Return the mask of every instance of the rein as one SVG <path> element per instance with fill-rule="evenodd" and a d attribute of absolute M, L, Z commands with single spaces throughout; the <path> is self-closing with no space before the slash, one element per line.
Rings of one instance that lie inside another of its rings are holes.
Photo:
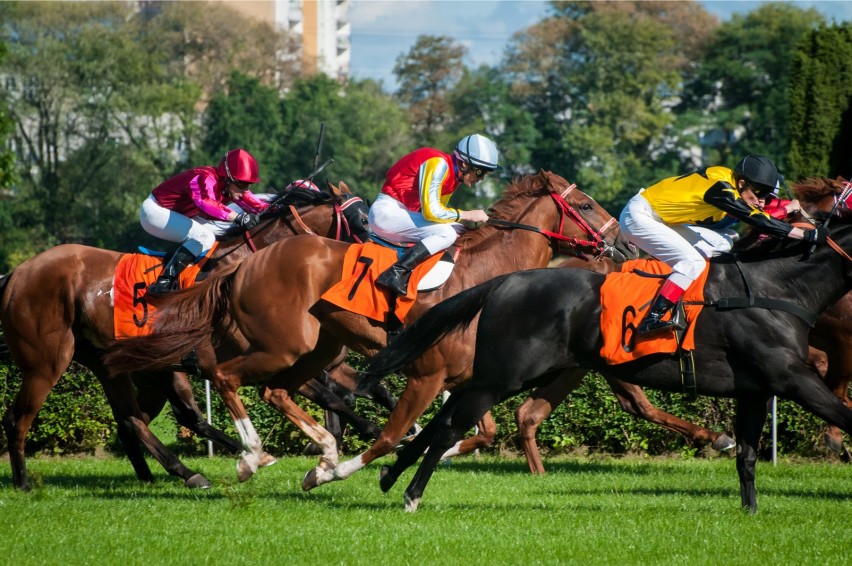
<path fill-rule="evenodd" d="M 551 240 L 555 256 L 560 253 L 559 242 L 565 242 L 570 246 L 574 255 L 582 259 L 588 260 L 583 252 L 578 252 L 576 248 L 583 247 L 592 248 L 596 250 L 594 257 L 598 257 L 605 253 L 609 248 L 602 237 L 611 229 L 618 224 L 614 217 L 607 222 L 596 232 L 576 210 L 565 199 L 577 186 L 572 183 L 566 190 L 559 194 L 550 193 L 560 212 L 559 226 L 556 232 L 541 229 L 534 226 L 504 220 L 488 218 L 487 224 L 502 227 L 527 230 L 541 234 Z M 586 240 L 565 236 L 561 233 L 564 226 L 567 216 L 592 239 Z"/>

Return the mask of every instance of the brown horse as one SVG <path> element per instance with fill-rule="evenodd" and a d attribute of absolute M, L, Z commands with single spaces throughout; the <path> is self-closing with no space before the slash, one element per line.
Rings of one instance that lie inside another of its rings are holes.
<path fill-rule="evenodd" d="M 211 368 L 211 378 L 233 416 L 248 452 L 242 457 L 241 480 L 256 471 L 260 442 L 236 393 L 241 384 L 262 383 L 263 398 L 284 412 L 299 409 L 288 398 L 305 380 L 317 374 L 344 344 L 368 357 L 386 345 L 388 329 L 382 324 L 342 310 L 320 299 L 321 295 L 341 278 L 343 260 L 349 246 L 329 240 L 299 236 L 278 243 L 249 258 L 231 273 L 218 276 L 188 290 L 170 294 L 161 305 L 154 335 L 120 342 L 105 359 L 113 372 L 135 367 L 154 368 L 157 360 L 170 364 L 195 349 L 204 366 Z M 457 243 L 462 250 L 450 279 L 436 291 L 420 294 L 405 323 L 411 322 L 441 300 L 497 275 L 547 265 L 557 248 L 600 254 L 606 251 L 621 260 L 636 254 L 622 237 L 616 221 L 592 199 L 557 175 L 544 171 L 513 182 L 491 209 L 492 220 L 481 228 L 461 235 Z M 407 370 L 408 382 L 378 440 L 364 453 L 337 466 L 337 450 L 327 448 L 318 466 L 307 473 L 302 487 L 307 490 L 323 483 L 346 478 L 378 457 L 391 452 L 408 429 L 444 387 L 451 389 L 468 378 L 473 359 L 472 334 L 444 340 L 427 356 Z M 238 355 L 217 360 L 210 346 L 211 325 L 215 339 L 229 336 L 233 325 L 240 330 L 233 335 L 241 338 Z M 304 415 L 308 434 L 317 426 Z M 240 300 L 245 293 L 252 295 L 251 301 Z"/>
<path fill-rule="evenodd" d="M 821 376 L 838 397 L 852 407 L 852 401 L 848 398 L 849 384 L 852 379 L 852 293 L 849 293 L 820 317 L 809 335 L 810 348 L 807 364 Z M 516 411 L 516 419 L 523 450 L 532 474 L 543 474 L 545 471 L 535 439 L 537 428 L 552 412 L 581 383 L 582 377 L 567 374 L 542 387 L 535 389 Z M 620 381 L 610 376 L 605 376 L 607 381 L 624 409 L 630 413 L 682 434 L 697 442 L 711 442 L 714 449 L 726 449 L 732 447 L 730 438 L 686 422 L 654 407 L 648 400 L 639 386 Z M 829 212 L 848 184 L 844 179 L 810 178 L 793 184 L 793 191 L 806 213 Z M 592 262 L 584 262 L 569 258 L 559 266 L 584 268 L 606 274 L 619 268 L 616 263 L 606 257 Z M 829 447 L 838 454 L 843 451 L 841 431 L 837 427 L 827 426 L 825 438 Z M 842 216 L 852 214 L 846 202 L 837 207 L 835 214 Z M 791 215 L 794 222 L 798 215 Z"/>
<path fill-rule="evenodd" d="M 208 425 L 195 404 L 185 375 L 166 368 L 143 374 L 133 372 L 139 387 L 139 398 L 134 398 L 134 387 L 129 374 L 109 379 L 101 360 L 103 345 L 113 339 L 113 276 L 122 253 L 70 244 L 55 247 L 29 259 L 0 281 L 0 319 L 9 353 L 21 372 L 21 388 L 3 418 L 3 426 L 8 440 L 14 487 L 29 491 L 24 450 L 26 435 L 43 402 L 72 360 L 89 368 L 101 381 L 117 423 L 119 436 L 138 477 L 144 481 L 154 480 L 139 447 L 140 441 L 170 474 L 180 476 L 189 487 L 207 487 L 207 479 L 186 467 L 147 429 L 147 423 L 159 413 L 168 398 L 180 423 L 232 451 L 239 451 L 240 445 L 220 431 Z M 285 237 L 310 230 L 329 237 L 352 235 L 365 239 L 367 206 L 343 185 L 341 190 L 334 189 L 334 194 L 297 188 L 277 197 L 260 224 L 249 232 L 239 232 L 221 243 L 205 267 L 211 273 L 239 262 L 255 249 L 263 248 Z"/>

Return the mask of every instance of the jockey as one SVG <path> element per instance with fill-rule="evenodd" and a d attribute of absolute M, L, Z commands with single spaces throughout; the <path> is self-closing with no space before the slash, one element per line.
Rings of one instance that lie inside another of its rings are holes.
<path fill-rule="evenodd" d="M 650 334 L 672 327 L 673 322 L 661 320 L 675 305 L 689 286 L 704 270 L 707 258 L 729 251 L 738 236 L 733 229 L 718 224 L 723 220 L 739 220 L 768 235 L 804 240 L 815 243 L 825 243 L 828 233 L 825 228 L 807 229 L 797 228 L 771 217 L 760 208 L 760 199 L 764 199 L 776 189 L 779 179 L 776 167 L 769 158 L 749 154 L 732 169 L 716 166 L 678 177 L 667 178 L 641 191 L 629 200 L 620 217 L 621 230 L 631 243 L 670 266 L 672 270 L 637 330 L 638 334 Z"/>
<path fill-rule="evenodd" d="M 464 136 L 451 156 L 434 148 L 422 148 L 409 153 L 392 166 L 386 176 L 385 184 L 369 212 L 370 229 L 379 237 L 393 241 L 415 242 L 396 263 L 377 278 L 376 284 L 392 291 L 398 295 L 406 295 L 410 273 L 422 261 L 452 245 L 463 228 L 459 221 L 486 222 L 489 217 L 484 210 L 462 210 L 448 207 L 449 198 L 462 182 L 470 188 L 480 181 L 489 173 L 500 168 L 498 151 L 491 139 L 479 134 Z"/>
<path fill-rule="evenodd" d="M 247 187 L 259 181 L 258 165 L 254 157 L 244 149 L 232 149 L 225 154 L 217 167 L 205 166 L 194 168 L 175 175 L 156 187 L 142 205 L 140 213 L 141 226 L 150 234 L 161 239 L 182 244 L 166 264 L 156 282 L 149 286 L 148 293 L 165 293 L 175 288 L 180 273 L 200 255 L 212 248 L 218 235 L 222 235 L 228 228 L 234 225 L 249 229 L 258 223 L 258 214 L 267 208 L 268 204 L 256 198 Z M 236 202 L 246 212 L 238 212 L 225 205 Z"/>

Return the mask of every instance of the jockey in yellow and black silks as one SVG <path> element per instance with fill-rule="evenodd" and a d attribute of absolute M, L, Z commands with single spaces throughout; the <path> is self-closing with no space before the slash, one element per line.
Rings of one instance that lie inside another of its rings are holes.
<path fill-rule="evenodd" d="M 637 330 L 638 334 L 652 334 L 672 327 L 672 322 L 662 320 L 706 266 L 706 259 L 730 251 L 738 234 L 727 226 L 739 220 L 770 236 L 802 239 L 817 243 L 824 243 L 828 234 L 824 228 L 805 230 L 775 219 L 760 208 L 760 200 L 775 191 L 779 180 L 777 169 L 769 158 L 750 155 L 740 161 L 733 170 L 718 165 L 678 177 L 667 178 L 638 193 L 628 201 L 620 217 L 621 230 L 631 243 L 670 266 L 672 271 Z"/>

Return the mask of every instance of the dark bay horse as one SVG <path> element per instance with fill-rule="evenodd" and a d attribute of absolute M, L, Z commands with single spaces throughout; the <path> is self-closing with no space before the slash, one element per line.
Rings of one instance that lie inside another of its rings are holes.
<path fill-rule="evenodd" d="M 105 359 L 115 372 L 137 367 L 151 368 L 156 360 L 171 364 L 193 349 L 211 370 L 211 379 L 222 396 L 240 430 L 244 446 L 253 448 L 243 459 L 250 471 L 257 469 L 253 452 L 260 449 L 260 442 L 237 395 L 238 386 L 262 382 L 264 399 L 283 411 L 295 410 L 288 397 L 308 378 L 316 374 L 344 344 L 369 357 L 387 343 L 387 328 L 382 324 L 342 310 L 320 299 L 323 293 L 340 280 L 347 245 L 329 240 L 298 236 L 271 246 L 243 262 L 234 272 L 211 279 L 191 289 L 170 294 L 159 307 L 161 314 L 152 337 L 121 341 Z M 543 171 L 512 182 L 491 209 L 492 221 L 480 228 L 461 235 L 457 243 L 462 250 L 449 281 L 434 292 L 420 293 L 405 322 L 412 322 L 439 301 L 500 274 L 547 265 L 557 248 L 599 254 L 606 251 L 622 259 L 636 255 L 621 235 L 616 221 L 592 199 L 558 175 Z M 377 458 L 393 451 L 406 431 L 445 387 L 451 389 L 468 377 L 473 362 L 472 334 L 443 341 L 429 356 L 406 370 L 408 381 L 378 440 L 364 453 L 337 466 L 337 451 L 326 449 L 320 463 L 305 476 L 304 490 L 334 480 L 344 479 Z M 215 339 L 226 334 L 236 325 L 242 338 L 241 352 L 229 359 L 215 357 L 209 345 L 212 326 Z M 244 292 L 252 295 L 251 303 L 239 299 Z M 310 420 L 303 430 L 310 433 L 316 425 Z"/>
<path fill-rule="evenodd" d="M 0 281 L 0 320 L 10 356 L 21 372 L 21 387 L 2 420 L 8 440 L 14 487 L 29 491 L 24 450 L 26 434 L 48 394 L 73 359 L 89 368 L 100 380 L 118 424 L 118 433 L 138 477 L 146 482 L 153 479 L 139 446 L 139 440 L 169 473 L 181 477 L 188 486 L 208 486 L 206 478 L 187 468 L 148 430 L 147 423 L 158 414 L 167 400 L 171 403 L 181 424 L 235 452 L 241 448 L 237 442 L 207 424 L 194 401 L 185 375 L 164 367 L 155 372 L 137 373 L 138 400 L 129 374 L 109 379 L 101 360 L 104 344 L 113 339 L 113 278 L 121 253 L 79 245 L 69 244 L 54 247 L 27 260 Z M 279 196 L 269 210 L 262 215 L 262 222 L 249 232 L 239 232 L 221 243 L 205 267 L 211 273 L 237 263 L 257 249 L 263 248 L 283 238 L 310 230 L 326 236 L 367 238 L 367 205 L 341 184 L 341 190 L 333 187 L 334 193 L 295 189 Z"/>
<path fill-rule="evenodd" d="M 810 347 L 807 364 L 822 377 L 838 397 L 852 407 L 848 395 L 849 383 L 852 378 L 852 293 L 848 293 L 822 314 L 809 335 Z M 516 420 L 524 453 L 532 474 L 543 474 L 545 470 L 535 439 L 537 428 L 550 414 L 580 383 L 569 374 L 531 392 L 530 396 L 516 409 Z M 733 441 L 727 436 L 693 425 L 656 408 L 647 399 L 640 387 L 605 376 L 620 404 L 629 413 L 681 434 L 698 443 L 710 442 L 715 450 L 733 447 Z M 848 202 L 849 195 L 843 195 L 849 183 L 841 178 L 812 177 L 792 184 L 792 190 L 806 214 L 834 212 L 838 217 L 852 216 Z M 591 262 L 584 262 L 570 257 L 558 266 L 588 269 L 605 274 L 618 269 L 618 265 L 609 258 L 601 258 Z M 839 454 L 843 451 L 841 433 L 837 427 L 828 426 L 825 437 L 829 448 Z M 801 214 L 790 214 L 790 221 L 802 221 Z M 835 202 L 842 197 L 843 201 L 835 208 Z"/>
<path fill-rule="evenodd" d="M 547 384 L 570 368 L 586 368 L 638 385 L 680 392 L 682 387 L 678 356 L 657 353 L 611 367 L 601 358 L 600 289 L 605 276 L 583 269 L 543 269 L 511 274 L 494 279 L 436 305 L 373 359 L 369 371 L 379 376 L 410 365 L 434 343 L 478 319 L 473 377 L 463 389 L 454 394 L 418 436 L 399 453 L 396 463 L 385 469 L 379 483 L 384 492 L 391 488 L 402 472 L 426 454 L 405 493 L 406 510 L 415 511 L 440 457 L 496 403 L 526 389 Z M 810 257 L 810 245 L 800 241 L 768 239 L 751 249 L 712 260 L 704 293 L 707 302 L 695 322 L 695 363 L 699 394 L 736 398 L 737 467 L 743 507 L 756 512 L 755 471 L 757 443 L 767 415 L 767 402 L 772 395 L 789 399 L 833 425 L 852 433 L 852 410 L 839 400 L 806 364 L 810 323 L 852 288 L 852 259 L 841 255 L 842 249 L 852 249 L 852 224 L 846 219 L 832 223 L 832 238 L 842 247 L 841 251 L 820 245 Z M 716 308 L 712 304 L 720 298 L 756 297 L 755 308 Z"/>

